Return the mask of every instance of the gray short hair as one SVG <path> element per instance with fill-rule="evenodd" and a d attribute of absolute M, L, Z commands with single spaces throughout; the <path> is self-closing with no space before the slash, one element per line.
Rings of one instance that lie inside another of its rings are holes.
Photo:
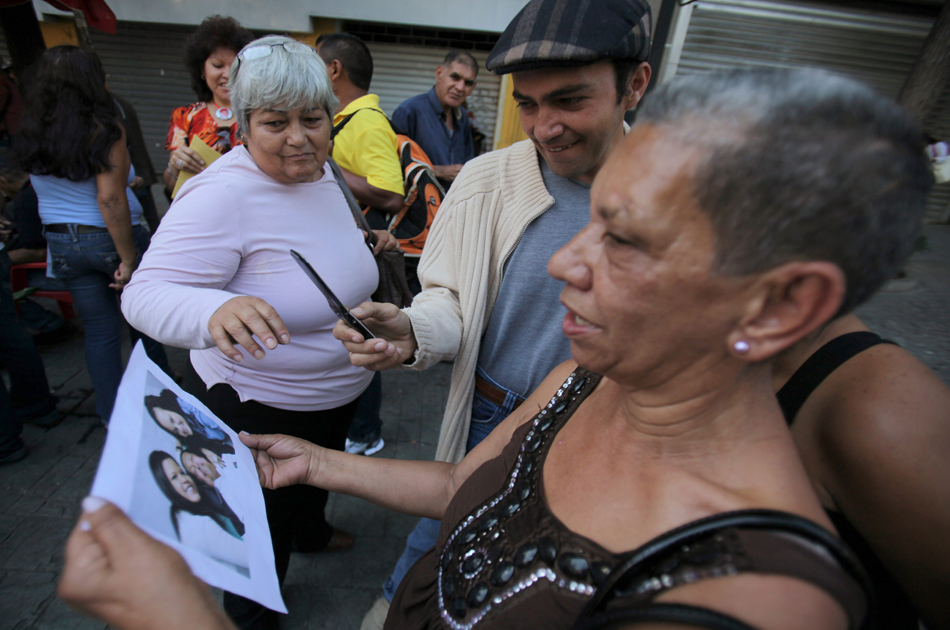
<path fill-rule="evenodd" d="M 238 55 L 232 67 L 229 82 L 231 102 L 236 114 L 240 132 L 247 133 L 250 112 L 263 108 L 286 110 L 317 107 L 325 109 L 331 119 L 340 103 L 335 95 L 323 61 L 315 51 L 305 44 L 284 36 L 267 36 L 249 43 Z M 255 59 L 244 59 L 243 52 L 259 46 L 272 46 L 270 55 Z M 287 43 L 308 48 L 312 51 L 290 52 L 280 45 Z"/>
<path fill-rule="evenodd" d="M 656 89 L 641 106 L 636 125 L 657 125 L 687 146 L 702 146 L 707 152 L 698 165 L 692 183 L 696 200 L 712 221 L 717 239 L 716 272 L 732 276 L 764 272 L 792 260 L 817 260 L 833 262 L 843 271 L 848 285 L 839 315 L 850 311 L 871 296 L 885 281 L 893 278 L 915 245 L 933 178 L 922 134 L 908 112 L 862 83 L 815 69 L 782 70 L 758 69 L 721 72 L 679 78 Z"/>

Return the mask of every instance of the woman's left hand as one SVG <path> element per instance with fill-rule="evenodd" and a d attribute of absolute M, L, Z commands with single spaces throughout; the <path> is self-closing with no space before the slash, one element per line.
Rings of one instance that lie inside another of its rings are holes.
<path fill-rule="evenodd" d="M 382 251 L 388 251 L 397 250 L 401 251 L 399 245 L 398 241 L 393 234 L 385 230 L 373 230 L 373 233 L 377 236 L 377 241 L 374 248 L 374 256 Z"/>
<path fill-rule="evenodd" d="M 319 469 L 319 451 L 324 450 L 306 440 L 284 435 L 255 435 L 242 432 L 239 436 L 242 442 L 249 447 L 256 462 L 261 486 L 265 488 L 272 489 L 293 485 L 308 483 L 316 474 Z"/>

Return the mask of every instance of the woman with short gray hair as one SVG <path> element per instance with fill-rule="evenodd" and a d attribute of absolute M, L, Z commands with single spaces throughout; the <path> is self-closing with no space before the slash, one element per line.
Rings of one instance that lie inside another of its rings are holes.
<path fill-rule="evenodd" d="M 359 397 L 373 373 L 351 365 L 346 351 L 330 334 L 337 318 L 288 253 L 293 249 L 303 254 L 345 304 L 360 304 L 375 291 L 379 272 L 327 161 L 332 118 L 338 104 L 322 60 L 311 47 L 286 37 L 270 36 L 251 42 L 237 55 L 230 72 L 230 93 L 244 145 L 233 149 L 184 185 L 153 240 L 153 244 L 123 296 L 123 312 L 136 327 L 172 345 L 191 348 L 191 363 L 182 385 L 237 431 L 287 433 L 341 451 Z M 290 489 L 264 492 L 279 577 L 285 576 L 292 544 L 300 551 L 347 548 L 353 537 L 325 523 L 326 491 L 300 486 Z M 247 600 L 226 593 L 225 607 L 241 628 L 277 628 L 277 614 Z M 377 249 L 396 247 L 396 242 L 387 232 L 379 232 Z"/>
<path fill-rule="evenodd" d="M 232 78 L 229 86 L 240 133 L 247 135 L 250 114 L 255 111 L 279 105 L 282 109 L 291 110 L 303 107 L 310 108 L 318 107 L 326 111 L 331 118 L 339 105 L 324 67 L 322 72 L 316 72 L 311 57 L 317 53 L 309 46 L 283 36 L 267 36 L 254 41 L 238 55 L 232 68 Z M 284 50 L 284 54 L 272 54 L 277 47 Z"/>

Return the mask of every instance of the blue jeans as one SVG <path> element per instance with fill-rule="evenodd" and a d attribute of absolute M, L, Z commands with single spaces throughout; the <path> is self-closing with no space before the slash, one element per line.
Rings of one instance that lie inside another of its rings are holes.
<path fill-rule="evenodd" d="M 361 394 L 355 414 L 348 433 L 348 439 L 354 442 L 366 443 L 372 445 L 380 438 L 382 421 L 380 417 L 380 413 L 382 398 L 382 383 L 381 372 L 376 371 L 367 389 Z"/>
<path fill-rule="evenodd" d="M 107 285 L 114 282 L 114 274 L 120 264 L 120 257 L 109 233 L 78 234 L 73 225 L 68 233 L 45 233 L 54 275 L 64 283 L 71 294 L 85 330 L 85 350 L 87 367 L 96 395 L 96 413 L 106 422 L 110 417 L 123 371 L 121 351 L 121 333 L 124 321 L 119 306 L 118 293 Z M 129 327 L 132 344 L 141 339 L 150 358 L 165 371 L 170 371 L 162 345 Z M 141 225 L 133 227 L 133 236 L 139 257 L 147 250 L 150 240 L 148 230 Z"/>
<path fill-rule="evenodd" d="M 21 421 L 41 417 L 55 410 L 56 398 L 51 394 L 42 360 L 30 336 L 20 324 L 16 313 L 11 289 L 10 274 L 11 264 L 7 250 L 3 247 L 0 251 L 0 367 L 7 369 L 11 383 L 10 393 L 0 379 L 0 454 L 7 454 L 20 448 L 23 444 L 19 437 L 22 429 Z"/>
<path fill-rule="evenodd" d="M 472 450 L 491 433 L 493 429 L 505 419 L 524 398 L 516 393 L 499 386 L 480 369 L 476 369 L 479 375 L 506 392 L 505 404 L 499 406 L 476 393 L 474 394 L 472 406 L 472 415 L 466 447 L 466 454 Z M 433 519 L 422 518 L 408 537 L 406 546 L 393 572 L 384 584 L 383 590 L 385 599 L 391 602 L 400 583 L 408 571 L 417 560 L 436 544 L 441 522 Z"/>

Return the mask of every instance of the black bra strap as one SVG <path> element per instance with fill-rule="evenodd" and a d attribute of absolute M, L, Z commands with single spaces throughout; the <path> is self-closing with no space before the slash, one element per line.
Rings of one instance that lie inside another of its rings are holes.
<path fill-rule="evenodd" d="M 885 340 L 875 333 L 867 331 L 860 331 L 845 334 L 835 338 L 825 344 L 806 360 L 779 391 L 777 397 L 787 423 L 791 425 L 802 406 L 808 398 L 827 377 L 848 360 L 867 349 L 880 344 L 895 344 L 891 341 Z"/>
<path fill-rule="evenodd" d="M 712 630 L 756 630 L 755 628 L 733 617 L 709 609 L 689 605 L 654 603 L 643 607 L 618 609 L 604 612 L 584 620 L 576 626 L 574 630 L 604 630 L 651 622 L 680 624 Z"/>

